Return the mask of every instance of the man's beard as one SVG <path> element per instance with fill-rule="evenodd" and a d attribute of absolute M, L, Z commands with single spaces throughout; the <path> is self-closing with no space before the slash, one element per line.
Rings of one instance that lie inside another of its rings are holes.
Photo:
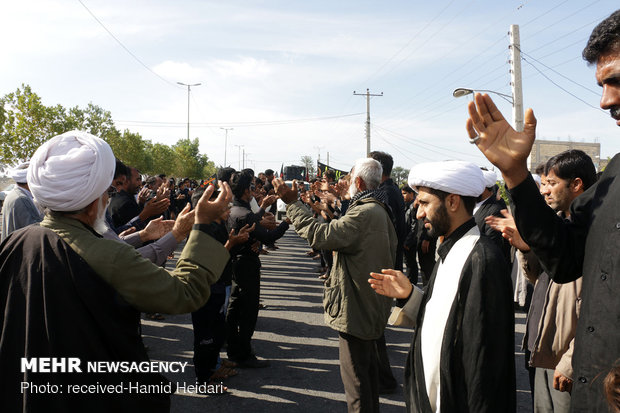
<path fill-rule="evenodd" d="M 425 222 L 428 222 L 432 225 L 427 234 L 433 238 L 435 238 L 444 235 L 449 231 L 450 227 L 450 219 L 447 212 L 447 209 L 442 202 L 440 206 L 437 210 L 435 216 L 432 221 L 426 219 Z"/>
<path fill-rule="evenodd" d="M 105 217 L 105 213 L 107 208 L 107 204 L 104 205 L 103 200 L 103 196 L 99 198 L 98 207 L 98 214 L 96 219 L 93 225 L 93 229 L 102 236 L 108 230 L 108 226 Z"/>
<path fill-rule="evenodd" d="M 612 106 L 614 107 L 610 108 L 610 116 L 616 120 L 620 120 L 620 106 Z"/>

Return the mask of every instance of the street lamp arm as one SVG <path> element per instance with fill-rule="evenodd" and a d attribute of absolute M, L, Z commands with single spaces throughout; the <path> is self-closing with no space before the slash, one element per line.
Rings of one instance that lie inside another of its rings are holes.
<path fill-rule="evenodd" d="M 453 96 L 456 98 L 464 96 L 471 94 L 475 92 L 485 92 L 494 94 L 499 96 L 510 103 L 511 105 L 514 104 L 514 100 L 512 96 L 494 91 L 490 90 L 482 89 L 456 88 L 453 92 Z"/>

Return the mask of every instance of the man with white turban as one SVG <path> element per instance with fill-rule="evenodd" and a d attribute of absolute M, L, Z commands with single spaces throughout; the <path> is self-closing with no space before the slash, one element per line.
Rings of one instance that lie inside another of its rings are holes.
<path fill-rule="evenodd" d="M 12 191 L 8 193 L 2 206 L 2 230 L 0 236 L 0 241 L 4 240 L 10 233 L 19 229 L 42 220 L 41 213 L 33 202 L 33 197 L 29 189 L 27 182 L 27 171 L 29 163 L 25 162 L 10 170 L 9 175 L 15 182 L 16 184 Z"/>
<path fill-rule="evenodd" d="M 408 182 L 418 193 L 418 215 L 433 236 L 445 238 L 436 251 L 439 257 L 428 284 L 424 292 L 413 286 L 402 272 L 394 270 L 382 270 L 382 274 L 372 273 L 369 282 L 378 294 L 401 299 L 402 311 L 417 325 L 405 369 L 405 398 L 409 412 L 514 412 L 516 407 L 514 359 L 514 320 L 510 279 L 506 275 L 507 268 L 501 252 L 493 242 L 480 233 L 472 214 L 476 199 L 486 186 L 482 172 L 475 164 L 459 161 L 418 164 L 411 169 Z"/>
<path fill-rule="evenodd" d="M 477 198 L 477 202 L 474 208 L 474 218 L 481 233 L 493 240 L 503 253 L 508 265 L 512 262 L 510 258 L 511 252 L 511 248 L 509 242 L 497 231 L 492 228 L 486 223 L 485 218 L 490 216 L 503 217 L 501 211 L 507 209 L 505 202 L 501 198 L 497 200 L 496 187 L 497 176 L 496 172 L 482 169 L 482 172 L 485 183 L 485 188 L 481 195 Z"/>
<path fill-rule="evenodd" d="M 226 210 L 231 197 L 228 186 L 224 184 L 220 195 L 213 203 L 208 200 L 214 189 L 210 187 L 194 209 L 195 223 L 175 270 L 168 271 L 143 258 L 128 244 L 103 238 L 96 232 L 103 219 L 115 166 L 115 157 L 107 142 L 83 132 L 73 131 L 52 138 L 37 149 L 31 160 L 28 172 L 28 182 L 35 199 L 47 212 L 40 225 L 32 225 L 9 236 L 0 249 L 0 403 L 4 411 L 50 411 L 93 412 L 134 411 L 167 412 L 170 406 L 169 381 L 159 373 L 129 368 L 124 372 L 89 372 L 88 362 L 127 362 L 128 367 L 150 362 L 139 332 L 140 312 L 186 313 L 200 308 L 208 299 L 211 284 L 218 279 L 228 259 L 228 254 L 223 246 L 209 235 L 209 224 Z M 130 384 L 163 386 L 146 394 L 135 392 L 111 393 L 110 389 L 82 396 L 68 393 L 68 385 L 126 386 Z M 53 368 L 41 371 L 19 363 L 24 356 L 34 364 L 42 357 L 55 358 L 60 362 L 69 357 L 78 358 L 80 372 L 55 373 Z M 58 386 L 60 393 L 53 394 L 31 391 L 34 385 Z M 23 383 L 33 384 L 24 390 Z"/>

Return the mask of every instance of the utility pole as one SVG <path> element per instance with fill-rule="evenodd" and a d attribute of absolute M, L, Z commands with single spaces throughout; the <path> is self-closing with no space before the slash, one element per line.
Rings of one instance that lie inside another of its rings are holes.
<path fill-rule="evenodd" d="M 188 108 L 187 129 L 187 137 L 188 141 L 190 137 L 190 90 L 192 86 L 197 86 L 201 85 L 201 83 L 191 84 L 187 84 L 180 82 L 176 83 L 183 86 L 187 86 L 188 98 Z"/>
<path fill-rule="evenodd" d="M 327 164 L 329 167 L 329 152 L 327 152 Z"/>
<path fill-rule="evenodd" d="M 238 167 L 240 171 L 241 169 L 241 150 L 243 147 L 243 145 L 233 145 L 238 148 Z"/>
<path fill-rule="evenodd" d="M 519 25 L 511 25 L 509 33 L 510 39 L 510 61 L 511 67 L 510 71 L 511 75 L 511 82 L 513 98 L 513 121 L 515 130 L 519 132 L 523 131 L 524 123 L 523 101 L 522 88 L 521 62 L 520 47 L 520 40 Z"/>
<path fill-rule="evenodd" d="M 219 128 L 225 130 L 225 143 L 224 162 L 224 167 L 226 167 L 227 163 L 227 143 L 228 131 L 230 130 L 234 130 L 234 128 L 227 128 L 221 127 Z"/>
<path fill-rule="evenodd" d="M 367 100 L 367 110 L 366 131 L 366 135 L 367 145 L 366 156 L 368 157 L 370 153 L 370 98 L 371 96 L 375 96 L 380 97 L 378 96 L 383 96 L 383 91 L 379 94 L 370 94 L 368 87 L 366 93 L 357 94 L 354 90 L 353 94 L 356 95 L 362 96 L 366 96 Z"/>

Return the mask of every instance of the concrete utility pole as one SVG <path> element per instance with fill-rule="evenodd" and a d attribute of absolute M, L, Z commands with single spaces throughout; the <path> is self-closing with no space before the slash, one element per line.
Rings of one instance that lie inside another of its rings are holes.
<path fill-rule="evenodd" d="M 241 149 L 244 148 L 243 145 L 233 145 L 238 148 L 238 167 L 240 171 L 241 169 Z"/>
<path fill-rule="evenodd" d="M 356 95 L 362 96 L 366 96 L 367 100 L 367 110 L 366 131 L 367 147 L 366 156 L 368 157 L 370 153 L 370 97 L 373 96 L 383 96 L 383 91 L 379 94 L 370 94 L 368 87 L 366 93 L 359 94 L 354 91 L 353 94 Z"/>
<path fill-rule="evenodd" d="M 523 131 L 524 121 L 522 86 L 521 64 L 520 45 L 520 40 L 519 25 L 511 25 L 509 33 L 510 39 L 510 61 L 511 67 L 510 71 L 511 75 L 511 81 L 513 100 L 513 121 L 515 130 L 519 132 Z"/>
<path fill-rule="evenodd" d="M 227 143 L 228 131 L 230 130 L 234 130 L 234 128 L 227 128 L 221 127 L 219 128 L 225 130 L 225 143 L 224 162 L 224 167 L 228 166 L 227 165 Z"/>
<path fill-rule="evenodd" d="M 327 164 L 329 167 L 329 152 L 327 152 Z"/>
<path fill-rule="evenodd" d="M 312 148 L 317 149 L 318 153 L 317 163 L 318 162 L 320 162 L 320 152 L 323 147 L 324 146 L 315 146 Z"/>
<path fill-rule="evenodd" d="M 201 83 L 191 84 L 187 84 L 180 82 L 176 83 L 183 86 L 187 86 L 188 98 L 188 108 L 187 129 L 187 137 L 188 141 L 190 137 L 190 88 L 193 86 L 197 86 L 201 85 Z"/>

